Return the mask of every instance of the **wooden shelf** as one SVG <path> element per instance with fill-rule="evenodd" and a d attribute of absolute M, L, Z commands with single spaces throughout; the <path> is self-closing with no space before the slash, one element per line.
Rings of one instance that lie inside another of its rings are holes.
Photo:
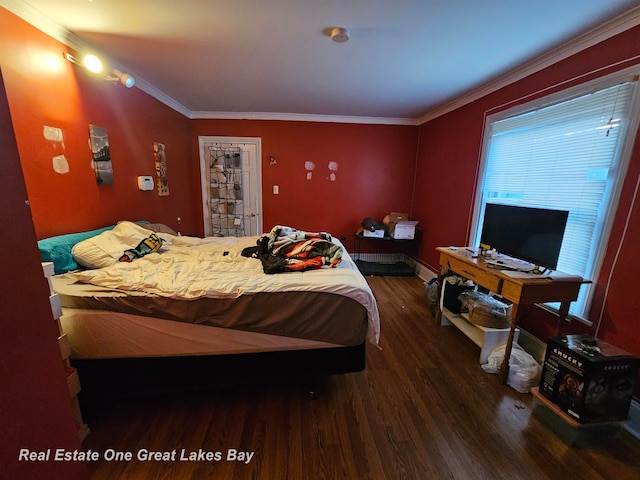
<path fill-rule="evenodd" d="M 444 326 L 452 324 L 477 345 L 481 348 L 479 359 L 480 364 L 486 364 L 488 356 L 497 346 L 507 344 L 510 328 L 503 329 L 489 328 L 473 324 L 468 319 L 467 314 L 456 314 L 445 308 L 443 308 L 440 324 Z M 515 329 L 513 341 L 517 343 L 519 336 L 519 329 Z"/>

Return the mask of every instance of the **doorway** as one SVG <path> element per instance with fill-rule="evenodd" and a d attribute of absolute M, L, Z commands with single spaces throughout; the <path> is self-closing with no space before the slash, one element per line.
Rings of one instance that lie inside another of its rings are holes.
<path fill-rule="evenodd" d="M 199 136 L 199 147 L 203 208 L 204 236 L 246 236 L 262 234 L 262 199 L 261 176 L 261 138 L 204 136 Z"/>

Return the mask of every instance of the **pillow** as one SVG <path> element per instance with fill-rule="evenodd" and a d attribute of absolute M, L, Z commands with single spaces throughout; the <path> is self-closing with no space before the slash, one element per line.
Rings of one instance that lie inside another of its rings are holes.
<path fill-rule="evenodd" d="M 113 228 L 114 225 L 90 231 L 62 235 L 48 238 L 38 241 L 38 246 L 41 256 L 42 262 L 54 262 L 54 274 L 61 274 L 71 270 L 75 270 L 80 267 L 71 254 L 72 247 L 79 242 L 97 235 Z"/>
<path fill-rule="evenodd" d="M 115 264 L 126 250 L 134 248 L 143 240 L 153 233 L 153 232 L 133 222 L 124 221 L 119 223 L 110 230 L 101 233 L 78 243 L 72 248 L 71 253 L 77 263 L 88 268 L 102 268 Z"/>
<path fill-rule="evenodd" d="M 176 236 L 178 235 L 177 232 L 170 227 L 164 224 L 160 223 L 140 223 L 143 227 L 156 233 L 167 233 Z"/>

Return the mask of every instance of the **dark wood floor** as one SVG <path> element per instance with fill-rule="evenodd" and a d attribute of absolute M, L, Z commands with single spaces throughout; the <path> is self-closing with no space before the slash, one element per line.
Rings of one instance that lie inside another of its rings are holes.
<path fill-rule="evenodd" d="M 368 348 L 366 372 L 330 377 L 321 383 L 318 398 L 312 398 L 299 386 L 257 387 L 124 402 L 93 414 L 89 420 L 91 431 L 83 446 L 102 453 L 111 450 L 136 453 L 141 449 L 165 452 L 177 449 L 226 452 L 230 449 L 256 452 L 248 464 L 224 458 L 220 461 L 102 461 L 88 464 L 92 479 L 267 479 L 271 480 L 340 479 L 537 479 L 640 479 L 640 441 L 624 431 L 610 440 L 579 447 L 568 445 L 531 411 L 532 396 L 499 384 L 495 375 L 484 373 L 478 362 L 479 348 L 453 327 L 438 327 L 427 309 L 422 281 L 415 277 L 367 277 L 378 301 L 382 327 L 381 350 Z"/>

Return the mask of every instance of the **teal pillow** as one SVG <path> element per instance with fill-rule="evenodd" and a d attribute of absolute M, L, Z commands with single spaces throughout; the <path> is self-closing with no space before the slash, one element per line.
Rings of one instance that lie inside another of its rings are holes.
<path fill-rule="evenodd" d="M 62 235 L 48 238 L 38 241 L 38 245 L 43 262 L 54 262 L 54 274 L 60 274 L 80 268 L 80 267 L 71 255 L 71 250 L 74 245 L 79 242 L 97 235 L 105 231 L 113 229 L 114 225 L 91 231 L 76 233 Z"/>

